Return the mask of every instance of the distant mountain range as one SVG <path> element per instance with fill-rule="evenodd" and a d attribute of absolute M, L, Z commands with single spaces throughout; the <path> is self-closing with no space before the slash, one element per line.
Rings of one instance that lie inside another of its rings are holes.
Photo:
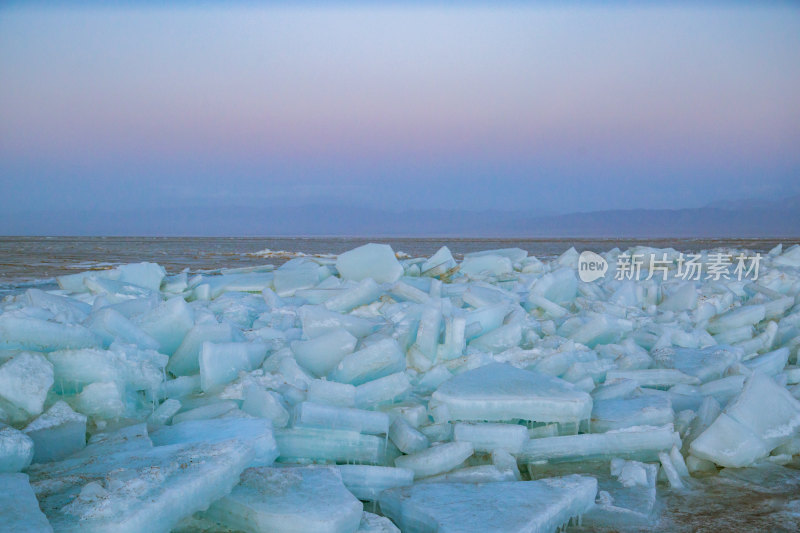
<path fill-rule="evenodd" d="M 105 211 L 56 211 L 16 214 L 0 213 L 0 235 L 147 235 L 246 236 L 317 235 L 404 236 L 534 237 L 645 238 L 668 237 L 709 237 L 713 238 L 800 237 L 800 196 L 792 196 L 777 201 L 729 202 L 716 203 L 702 208 L 609 210 L 544 216 L 535 212 L 511 211 L 412 210 L 395 212 L 369 208 L 314 205 L 291 207 L 187 207 L 109 210 Z"/>

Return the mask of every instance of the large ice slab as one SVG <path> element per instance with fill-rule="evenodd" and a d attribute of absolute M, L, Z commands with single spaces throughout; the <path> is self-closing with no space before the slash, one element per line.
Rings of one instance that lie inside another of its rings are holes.
<path fill-rule="evenodd" d="M 461 374 L 443 383 L 432 395 L 430 408 L 436 421 L 507 421 L 517 419 L 542 422 L 574 422 L 589 418 L 592 408 L 592 399 L 590 395 L 576 388 L 570 383 L 548 375 L 522 370 L 506 364 L 493 363 Z"/>
<path fill-rule="evenodd" d="M 336 267 L 342 279 L 360 281 L 366 278 L 371 278 L 379 283 L 396 282 L 403 274 L 403 269 L 390 245 L 370 243 L 341 254 L 337 257 Z"/>
<path fill-rule="evenodd" d="M 53 529 L 39 507 L 36 497 L 30 485 L 28 475 L 15 473 L 0 473 L 0 531 L 11 533 L 52 533 Z"/>
<path fill-rule="evenodd" d="M 445 483 L 419 484 L 385 491 L 380 498 L 381 511 L 392 519 L 403 531 L 407 533 L 497 531 L 508 533 L 551 532 L 588 511 L 594 504 L 598 481 L 590 477 L 573 475 L 559 478 L 530 481 L 479 484 Z"/>
<path fill-rule="evenodd" d="M 352 533 L 358 529 L 362 517 L 363 505 L 344 486 L 340 475 L 335 468 L 322 466 L 273 468 L 261 467 L 246 470 L 241 477 L 241 481 L 229 494 L 211 505 L 204 515 L 233 529 L 250 533 L 266 531 L 277 533 Z"/>
<path fill-rule="evenodd" d="M 237 439 L 211 444 L 199 443 L 164 446 L 106 455 L 94 455 L 32 466 L 29 471 L 32 486 L 44 512 L 56 531 L 72 532 L 107 533 L 167 533 L 185 517 L 203 509 L 229 492 L 239 481 L 239 475 L 253 459 L 253 448 Z"/>

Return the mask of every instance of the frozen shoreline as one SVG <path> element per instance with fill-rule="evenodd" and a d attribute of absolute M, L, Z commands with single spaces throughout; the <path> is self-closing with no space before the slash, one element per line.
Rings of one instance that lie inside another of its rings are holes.
<path fill-rule="evenodd" d="M 57 529 L 168 531 L 172 528 L 276 528 L 305 516 L 309 532 L 327 522 L 334 531 L 391 530 L 391 524 L 361 511 L 376 508 L 406 532 L 427 524 L 460 528 L 466 518 L 477 527 L 554 529 L 567 522 L 587 528 L 692 528 L 692 517 L 674 513 L 687 494 L 716 506 L 738 493 L 773 493 L 763 524 L 800 524 L 788 487 L 797 486 L 800 440 L 800 368 L 796 365 L 800 334 L 800 246 L 753 252 L 732 252 L 725 275 L 716 267 L 718 255 L 641 247 L 595 254 L 606 275 L 584 282 L 583 258 L 574 248 L 544 261 L 517 247 L 474 252 L 455 258 L 446 247 L 424 257 L 406 257 L 383 245 L 367 245 L 336 256 L 321 253 L 297 254 L 279 266 L 251 265 L 203 274 L 171 273 L 150 262 L 57 277 L 58 290 L 31 288 L 3 299 L 0 315 L 0 410 L 3 471 L 29 474 L 1 474 L 9 487 L 29 487 L 45 515 L 29 511 L 14 520 L 51 523 Z M 486 502 L 496 497 L 498 506 L 520 500 L 513 517 L 496 514 Z M 755 507 L 726 526 L 746 528 Z M 698 279 L 686 278 L 692 255 L 701 266 Z M 698 520 L 720 522 L 697 506 Z M 282 519 L 270 510 L 277 504 L 289 509 Z M 309 463 L 336 465 L 328 468 L 295 467 Z M 341 502 L 330 509 L 320 507 L 325 499 Z"/>

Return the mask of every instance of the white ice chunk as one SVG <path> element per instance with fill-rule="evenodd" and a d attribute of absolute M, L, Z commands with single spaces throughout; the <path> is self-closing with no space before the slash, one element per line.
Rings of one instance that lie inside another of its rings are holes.
<path fill-rule="evenodd" d="M 275 436 L 280 452 L 280 462 L 332 461 L 346 463 L 351 462 L 367 464 L 383 464 L 386 458 L 385 438 L 371 435 L 366 435 L 353 431 L 316 429 L 317 428 L 292 428 L 288 429 L 275 429 Z"/>
<path fill-rule="evenodd" d="M 409 424 L 405 419 L 398 417 L 392 422 L 389 432 L 389 437 L 398 449 L 404 453 L 410 454 L 418 452 L 423 450 L 429 446 L 429 442 L 427 437 Z"/>
<path fill-rule="evenodd" d="M 292 268 L 285 268 L 285 265 L 274 272 L 274 278 L 273 283 L 277 294 L 281 297 L 293 296 L 297 290 L 311 288 L 318 284 L 320 280 L 319 265 L 312 263 L 305 263 Z"/>
<path fill-rule="evenodd" d="M 32 439 L 24 433 L 12 427 L 0 424 L 0 473 L 18 472 L 29 466 L 34 454 L 34 444 Z"/>
<path fill-rule="evenodd" d="M 362 518 L 356 533 L 400 533 L 400 531 L 388 518 L 364 511 L 362 514 Z"/>
<path fill-rule="evenodd" d="M 73 392 L 88 384 L 96 382 L 115 382 L 123 386 L 128 386 L 134 390 L 152 390 L 163 381 L 164 369 L 168 359 L 166 355 L 153 351 L 126 350 L 115 345 L 112 350 L 87 349 L 56 351 L 49 354 L 48 359 L 53 365 L 55 377 L 60 389 L 66 392 Z"/>
<path fill-rule="evenodd" d="M 268 468 L 264 467 L 247 469 L 241 476 L 241 481 L 228 495 L 211 505 L 204 515 L 233 529 L 248 532 L 267 531 L 277 533 L 351 533 L 357 530 L 361 521 L 363 506 L 344 486 L 340 475 L 334 467 L 316 466 L 301 467 Z"/>
<path fill-rule="evenodd" d="M 300 427 L 347 430 L 368 434 L 381 435 L 389 434 L 389 417 L 386 413 L 343 407 L 324 405 L 311 402 L 303 402 L 296 405 L 293 412 L 292 423 L 293 427 Z"/>
<path fill-rule="evenodd" d="M 658 427 L 644 426 L 611 431 L 605 433 L 572 435 L 531 439 L 527 441 L 518 457 L 519 461 L 532 462 L 542 461 L 559 462 L 585 461 L 591 459 L 608 459 L 612 457 L 622 457 L 643 460 L 654 460 L 660 452 L 669 450 L 679 441 L 679 437 L 671 425 Z"/>
<path fill-rule="evenodd" d="M 764 319 L 766 310 L 763 304 L 755 304 L 753 305 L 748 305 L 733 309 L 715 317 L 710 321 L 707 328 L 710 333 L 715 334 L 728 330 L 744 326 L 753 325 Z"/>
<path fill-rule="evenodd" d="M 201 388 L 205 391 L 215 390 L 232 381 L 243 371 L 250 371 L 258 367 L 263 361 L 266 356 L 268 348 L 265 343 L 245 343 L 241 342 L 219 343 L 203 342 L 199 357 Z"/>
<path fill-rule="evenodd" d="M 353 287 L 343 290 L 326 301 L 324 305 L 329 310 L 343 313 L 348 312 L 360 306 L 372 303 L 379 298 L 382 293 L 381 288 L 371 277 L 363 280 Z"/>
<path fill-rule="evenodd" d="M 606 379 L 609 381 L 620 379 L 629 379 L 634 381 L 643 387 L 666 388 L 679 384 L 694 385 L 700 385 L 700 380 L 696 377 L 692 376 L 675 369 L 641 369 L 639 370 L 610 370 L 606 375 Z"/>
<path fill-rule="evenodd" d="M 663 368 L 672 368 L 691 376 L 697 377 L 700 381 L 705 382 L 723 377 L 726 370 L 741 358 L 741 351 L 725 346 L 712 346 L 704 349 L 684 348 L 668 348 L 653 350 L 652 355 L 657 365 Z"/>
<path fill-rule="evenodd" d="M 237 409 L 237 402 L 230 400 L 219 401 L 204 405 L 195 408 L 182 411 L 173 416 L 172 424 L 175 425 L 185 421 L 209 419 L 223 416 Z"/>
<path fill-rule="evenodd" d="M 414 472 L 408 469 L 382 466 L 362 465 L 338 465 L 337 467 L 348 490 L 360 500 L 369 501 L 376 501 L 383 490 L 411 485 L 414 477 Z"/>
<path fill-rule="evenodd" d="M 785 389 L 763 374 L 754 373 L 747 381 L 740 395 L 729 404 L 724 413 L 720 414 L 716 421 L 691 443 L 690 448 L 692 454 L 698 458 L 712 461 L 722 466 L 740 467 L 745 466 L 766 455 L 773 449 L 791 439 L 800 430 L 800 403 Z"/>
<path fill-rule="evenodd" d="M 527 533 L 555 531 L 571 519 L 587 512 L 594 504 L 597 488 L 597 481 L 590 477 L 572 475 L 567 477 L 528 481 L 479 484 L 461 483 L 424 483 L 385 491 L 380 498 L 381 511 L 398 525 L 402 531 L 409 533 L 491 531 L 501 531 L 505 533 Z"/>
<path fill-rule="evenodd" d="M 329 332 L 312 339 L 303 341 L 293 341 L 290 346 L 298 363 L 318 376 L 325 376 L 339 364 L 345 356 L 352 353 L 358 340 L 345 329 L 337 329 Z"/>
<path fill-rule="evenodd" d="M 122 265 L 116 268 L 119 275 L 118 280 L 122 282 L 129 283 L 154 291 L 159 291 L 163 280 L 166 274 L 164 268 L 157 264 L 146 262 Z"/>
<path fill-rule="evenodd" d="M 471 443 L 476 452 L 493 452 L 499 450 L 503 450 L 513 454 L 519 453 L 528 437 L 528 432 L 525 426 L 514 424 L 484 423 L 478 424 L 457 423 L 454 427 L 454 440 Z"/>
<path fill-rule="evenodd" d="M 168 371 L 177 376 L 188 375 L 199 372 L 199 354 L 204 342 L 220 343 L 245 340 L 230 324 L 198 323 L 187 333 L 180 345 L 171 357 L 167 366 Z"/>
<path fill-rule="evenodd" d="M 773 449 L 788 440 L 800 430 L 800 401 L 796 400 L 786 389 L 778 385 L 771 379 L 765 375 L 756 373 L 747 380 L 741 394 L 726 407 L 725 412 L 734 419 L 746 425 L 762 438 L 769 449 Z"/>
<path fill-rule="evenodd" d="M 0 407 L 4 407 L 2 402 L 8 402 L 8 408 L 21 411 L 13 418 L 20 419 L 41 414 L 48 393 L 54 382 L 54 373 L 52 364 L 41 354 L 30 352 L 21 352 L 0 366 Z"/>
<path fill-rule="evenodd" d="M 32 350 L 40 352 L 49 352 L 54 350 L 93 347 L 99 347 L 102 343 L 101 338 L 85 327 L 75 324 L 65 324 L 47 321 L 38 318 L 13 316 L 9 313 L 0 314 L 0 349 L 11 349 Z"/>
<path fill-rule="evenodd" d="M 318 403 L 327 404 L 344 407 L 352 407 L 355 405 L 356 393 L 356 387 L 350 384 L 339 383 L 322 379 L 315 379 L 308 382 L 307 400 Z"/>
<path fill-rule="evenodd" d="M 450 471 L 457 467 L 472 455 L 474 450 L 471 444 L 467 442 L 452 442 L 432 447 L 410 455 L 403 455 L 395 459 L 395 465 L 400 468 L 406 468 L 412 470 L 416 478 L 422 478 Z"/>
<path fill-rule="evenodd" d="M 572 422 L 589 418 L 592 408 L 592 399 L 587 393 L 577 389 L 570 383 L 544 374 L 522 370 L 506 364 L 495 363 L 465 372 L 443 383 L 432 395 L 430 408 L 436 421 L 506 421 L 516 419 L 544 422 Z"/>
<path fill-rule="evenodd" d="M 341 254 L 337 257 L 336 267 L 342 279 L 360 281 L 367 278 L 371 278 L 379 283 L 392 283 L 398 280 L 403 274 L 403 269 L 390 245 L 370 243 Z"/>
<path fill-rule="evenodd" d="M 33 440 L 35 447 L 34 462 L 44 462 L 60 460 L 82 449 L 86 443 L 86 416 L 74 412 L 65 401 L 58 401 L 45 412 L 27 426 L 23 431 Z"/>
<path fill-rule="evenodd" d="M 722 466 L 735 467 L 742 467 L 751 464 L 758 459 L 766 456 L 770 452 L 763 440 L 748 427 L 722 412 L 709 428 L 691 443 L 690 448 L 692 455 L 700 459 L 706 459 Z"/>
<path fill-rule="evenodd" d="M 176 399 L 168 398 L 147 418 L 148 427 L 156 428 L 166 424 L 171 420 L 173 416 L 179 412 L 182 406 L 181 402 Z"/>
<path fill-rule="evenodd" d="M 411 385 L 409 380 L 405 373 L 399 372 L 359 385 L 356 389 L 356 394 L 355 398 L 356 406 L 370 408 L 380 404 L 391 403 L 404 397 L 411 390 Z"/>
<path fill-rule="evenodd" d="M 82 322 L 91 311 L 91 306 L 76 299 L 49 293 L 38 289 L 32 288 L 25 291 L 25 298 L 30 305 L 49 310 L 54 316 L 54 318 L 57 322 L 72 323 Z"/>
<path fill-rule="evenodd" d="M 53 529 L 39 507 L 39 504 L 29 482 L 28 476 L 24 474 L 8 473 L 0 473 L 0 530 L 11 533 L 52 533 Z"/>
<path fill-rule="evenodd" d="M 380 323 L 370 319 L 338 313 L 327 309 L 323 306 L 304 305 L 298 309 L 297 314 L 301 321 L 304 337 L 311 339 L 335 330 L 344 329 L 357 338 L 364 337 L 374 332 L 380 327 Z"/>
<path fill-rule="evenodd" d="M 171 356 L 177 349 L 194 324 L 194 314 L 193 310 L 182 297 L 177 296 L 168 300 L 152 310 L 136 319 L 138 326 L 149 335 L 159 342 L 159 351 Z"/>
<path fill-rule="evenodd" d="M 460 266 L 460 272 L 473 276 L 478 276 L 483 274 L 494 275 L 500 275 L 509 273 L 513 271 L 513 266 L 512 262 L 509 258 L 495 254 L 489 254 L 485 255 L 468 257 L 463 260 Z"/>
<path fill-rule="evenodd" d="M 250 415 L 271 420 L 275 427 L 285 427 L 288 423 L 291 416 L 283 404 L 280 395 L 273 391 L 268 391 L 256 385 L 252 385 L 244 388 L 244 400 L 242 406 L 242 410 Z"/>
<path fill-rule="evenodd" d="M 158 341 L 148 334 L 122 314 L 113 308 L 102 308 L 92 317 L 90 328 L 104 340 L 104 346 L 108 347 L 112 343 L 118 340 L 130 344 L 134 344 L 143 349 L 158 349 L 160 345 Z"/>
<path fill-rule="evenodd" d="M 450 270 L 456 267 L 456 263 L 448 247 L 443 245 L 438 251 L 423 263 L 420 266 L 420 272 L 422 276 L 438 277 L 444 275 Z"/>
<path fill-rule="evenodd" d="M 98 382 L 87 385 L 77 397 L 75 404 L 76 409 L 80 412 L 93 418 L 104 419 L 112 419 L 120 418 L 125 412 L 126 408 L 123 397 L 123 391 L 117 383 L 113 382 Z"/>
<path fill-rule="evenodd" d="M 643 425 L 658 426 L 674 423 L 674 413 L 669 398 L 661 395 L 642 395 L 637 397 L 622 399 L 595 400 L 591 418 L 591 432 L 600 433 L 615 429 Z"/>
<path fill-rule="evenodd" d="M 345 356 L 328 375 L 329 380 L 357 385 L 395 373 L 406 369 L 406 359 L 395 340 L 390 338 L 384 338 L 360 350 Z"/>

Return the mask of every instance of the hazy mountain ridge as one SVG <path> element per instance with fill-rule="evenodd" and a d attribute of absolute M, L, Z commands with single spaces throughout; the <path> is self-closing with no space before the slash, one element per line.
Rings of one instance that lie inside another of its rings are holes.
<path fill-rule="evenodd" d="M 0 214 L 0 233 L 7 235 L 195 235 L 200 236 L 317 235 L 459 236 L 558 237 L 793 237 L 800 235 L 800 197 L 795 196 L 773 202 L 731 202 L 700 208 L 674 209 L 638 209 L 599 211 L 546 216 L 532 212 L 511 211 L 413 210 L 393 212 L 370 208 L 316 205 L 274 207 L 184 207 L 107 211 L 51 211 L 44 213 Z"/>

